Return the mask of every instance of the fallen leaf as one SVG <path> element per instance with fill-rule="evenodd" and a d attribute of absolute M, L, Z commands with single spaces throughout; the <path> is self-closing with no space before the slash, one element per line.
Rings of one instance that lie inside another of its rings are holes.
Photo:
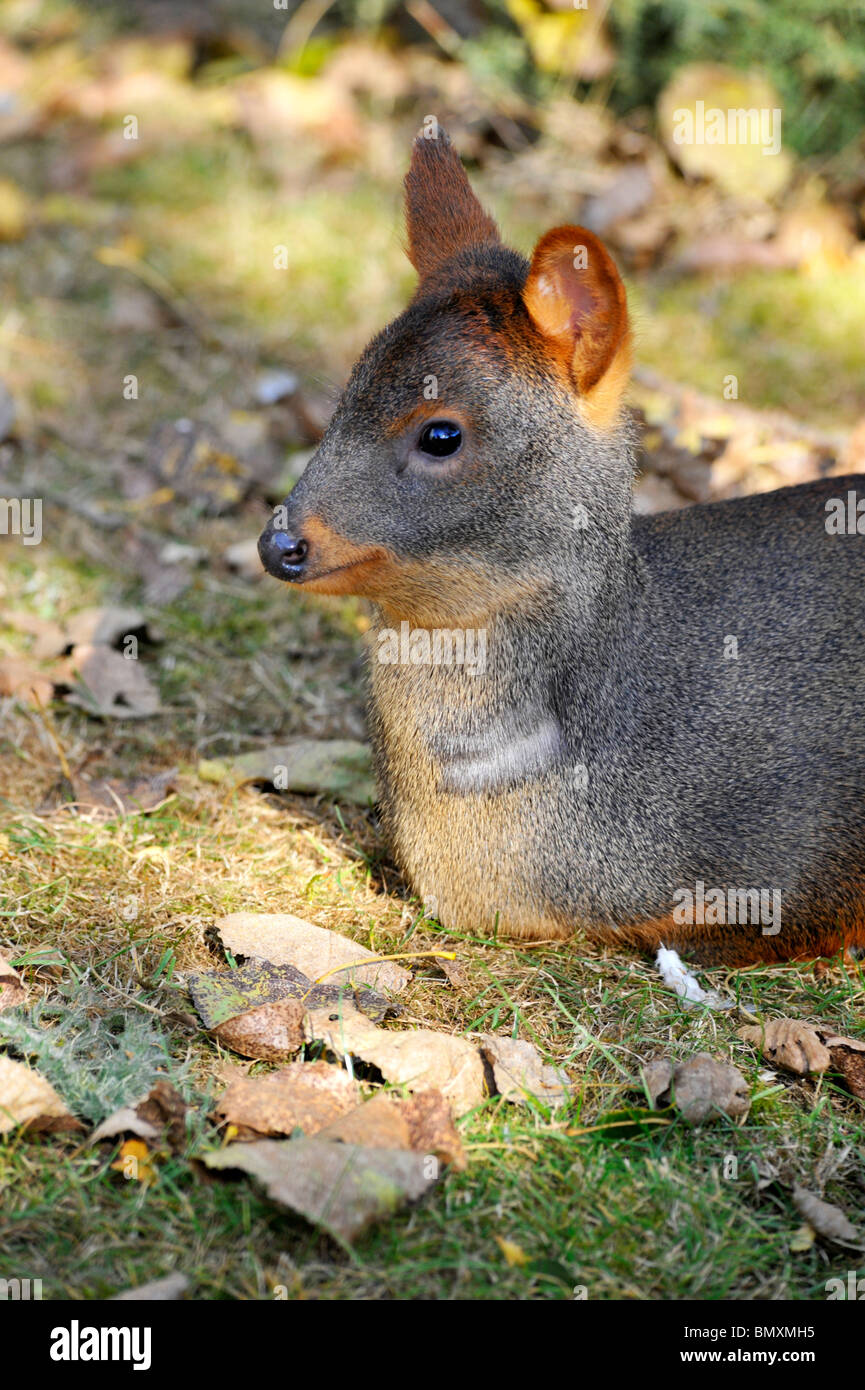
<path fill-rule="evenodd" d="M 25 235 L 30 214 L 26 197 L 17 184 L 3 177 L 0 181 L 0 243 L 20 240 Z"/>
<path fill-rule="evenodd" d="M 222 441 L 209 426 L 185 418 L 157 425 L 148 446 L 148 465 L 165 492 L 192 502 L 197 508 L 211 515 L 219 515 L 238 506 L 251 487 L 252 477 L 241 461 L 222 446 Z"/>
<path fill-rule="evenodd" d="M 242 1139 L 291 1135 L 298 1127 L 309 1137 L 358 1107 L 360 1093 L 357 1084 L 347 1071 L 324 1062 L 298 1062 L 265 1076 L 239 1078 L 231 1083 L 217 1103 L 214 1114 L 219 1123 L 234 1125 Z"/>
<path fill-rule="evenodd" d="M 858 1245 L 860 1241 L 860 1234 L 838 1207 L 824 1201 L 803 1187 L 796 1185 L 793 1190 L 793 1202 L 798 1212 L 814 1229 L 818 1235 L 838 1243 Z"/>
<path fill-rule="evenodd" d="M 24 658 L 7 657 L 0 660 L 0 696 L 11 696 L 38 708 L 48 706 L 54 696 L 54 682 L 48 675 L 40 671 Z"/>
<path fill-rule="evenodd" d="M 291 964 L 274 965 L 268 960 L 251 959 L 239 969 L 208 972 L 193 972 L 188 978 L 188 986 L 195 1005 L 206 1027 L 211 1029 L 253 1008 L 282 999 L 299 999 L 308 1008 L 335 1008 L 344 1002 L 375 1020 L 381 1020 L 389 1014 L 400 1012 L 398 1007 L 370 988 L 337 983 L 314 985 L 309 978 Z"/>
<path fill-rule="evenodd" d="M 168 1301 L 182 1298 L 190 1283 L 187 1276 L 178 1271 L 161 1279 L 152 1281 L 124 1291 L 113 1296 L 109 1301 Z"/>
<path fill-rule="evenodd" d="M 649 1063 L 642 1071 L 646 1087 L 654 1105 L 673 1104 L 690 1124 L 699 1124 L 723 1114 L 736 1118 L 747 1114 L 750 1104 L 748 1085 L 744 1077 L 732 1064 L 718 1060 L 705 1053 L 699 1053 L 683 1062 L 675 1062 L 662 1058 Z"/>
<path fill-rule="evenodd" d="M 433 1156 L 459 1170 L 466 1167 L 465 1153 L 448 1103 L 438 1091 L 430 1090 L 406 1097 L 382 1091 L 322 1129 L 319 1137 L 372 1148 L 402 1148 Z"/>
<path fill-rule="evenodd" d="M 81 610 L 67 618 L 64 624 L 66 644 L 72 647 L 81 646 L 102 646 L 115 647 L 126 637 L 132 636 L 141 637 L 146 636 L 146 618 L 137 608 L 106 605 Z"/>
<path fill-rule="evenodd" d="M 833 1070 L 839 1072 L 851 1093 L 861 1099 L 865 1100 L 865 1044 L 857 1040 L 839 1037 L 823 1035 L 823 1039 L 830 1052 Z"/>
<path fill-rule="evenodd" d="M 306 1007 L 296 999 L 281 999 L 261 1006 L 229 1019 L 212 1030 L 217 1040 L 243 1056 L 276 1062 L 289 1060 L 299 1049 L 304 1041 L 303 1021 Z"/>
<path fill-rule="evenodd" d="M 91 1145 L 124 1134 L 129 1134 L 151 1143 L 158 1141 L 178 1153 L 186 1148 L 186 1103 L 178 1091 L 167 1081 L 159 1080 L 147 1095 L 133 1105 L 119 1108 L 99 1124 L 90 1137 Z"/>
<path fill-rule="evenodd" d="M 265 573 L 258 551 L 258 538 L 254 537 L 247 540 L 239 541 L 232 544 L 223 553 L 223 557 L 228 567 L 238 573 L 242 579 L 253 580 L 261 578 Z"/>
<path fill-rule="evenodd" d="M 179 1153 L 186 1149 L 187 1139 L 186 1115 L 188 1107 L 181 1094 L 166 1080 L 160 1079 L 151 1089 L 147 1096 L 137 1103 L 136 1108 L 137 1113 L 145 1122 L 149 1122 L 158 1129 L 163 1143 L 174 1152 Z"/>
<path fill-rule="evenodd" d="M 225 947 L 235 955 L 250 956 L 269 961 L 274 965 L 293 965 L 313 982 L 336 968 L 351 967 L 329 977 L 328 983 L 362 983 L 399 994 L 411 980 L 410 973 L 397 963 L 391 961 L 377 962 L 372 952 L 336 932 L 316 926 L 290 914 L 235 913 L 218 920 L 216 926 Z"/>
<path fill-rule="evenodd" d="M 0 1055 L 0 1135 L 21 1125 L 31 1132 L 52 1132 L 81 1129 L 81 1125 L 71 1114 L 62 1100 L 50 1084 L 37 1072 L 23 1063 Z"/>
<path fill-rule="evenodd" d="M 0 1011 L 18 1006 L 24 1003 L 26 995 L 25 987 L 19 975 L 1 954 L 0 957 Z"/>
<path fill-rule="evenodd" d="M 495 1236 L 496 1241 L 508 1265 L 512 1267 L 522 1267 L 530 1263 L 530 1258 L 518 1244 L 503 1237 Z"/>
<path fill-rule="evenodd" d="M 93 1144 L 125 1134 L 134 1135 L 144 1140 L 156 1140 L 160 1132 L 155 1125 L 141 1118 L 133 1107 L 120 1107 L 99 1124 L 90 1137 L 90 1143 Z"/>
<path fill-rule="evenodd" d="M 770 1020 L 764 1027 L 750 1027 L 741 1029 L 738 1034 L 746 1041 L 760 1047 L 764 1056 L 775 1064 L 798 1075 L 807 1075 L 832 1070 L 840 1073 L 851 1093 L 861 1099 L 865 1099 L 865 1042 L 835 1034 L 831 1029 L 786 1018 Z"/>
<path fill-rule="evenodd" d="M 8 610 L 3 613 L 2 623 L 33 638 L 30 648 L 30 655 L 37 660 L 55 657 L 63 653 L 70 644 L 62 626 L 58 623 L 21 610 Z"/>
<path fill-rule="evenodd" d="M 70 659 L 70 668 L 78 678 L 78 684 L 67 697 L 68 701 L 99 717 L 138 718 L 150 716 L 159 710 L 159 695 L 139 661 L 127 658 L 110 647 L 101 645 L 83 645 L 74 647 Z"/>
<path fill-rule="evenodd" d="M 555 1107 L 566 1103 L 570 1098 L 570 1084 L 566 1075 L 551 1065 L 544 1064 L 536 1047 L 529 1042 L 490 1034 L 482 1034 L 480 1038 L 482 1053 L 492 1068 L 496 1088 L 499 1095 L 512 1102 L 526 1102 L 529 1094 Z"/>
<path fill-rule="evenodd" d="M 37 809 L 37 814 L 47 815 L 64 808 L 77 812 L 99 812 L 109 816 L 144 814 L 162 805 L 176 782 L 177 768 L 165 772 L 141 776 L 133 779 L 105 778 L 91 780 L 78 774 L 59 779 L 48 791 Z"/>
<path fill-rule="evenodd" d="M 470 981 L 464 966 L 460 961 L 450 961 L 440 958 L 436 962 L 443 972 L 453 989 L 459 992 L 466 992 L 470 987 Z"/>
<path fill-rule="evenodd" d="M 667 1057 L 653 1059 L 642 1068 L 642 1078 L 644 1082 L 646 1091 L 652 1106 L 656 1106 L 664 1095 L 669 1092 L 672 1083 L 674 1071 L 673 1062 Z"/>
<path fill-rule="evenodd" d="M 126 1180 L 148 1184 L 155 1179 L 156 1173 L 147 1144 L 142 1139 L 131 1139 L 124 1142 L 115 1161 L 110 1165 L 111 1169 L 121 1172 Z"/>
<path fill-rule="evenodd" d="M 380 1089 L 376 1094 L 362 1104 L 353 1106 L 351 1110 L 322 1129 L 320 1137 L 370 1148 L 401 1149 L 409 1150 L 413 1149 L 408 1121 L 398 1103 L 399 1097 Z"/>
<path fill-rule="evenodd" d="M 800 1075 L 825 1071 L 831 1061 L 831 1056 L 814 1027 L 798 1020 L 781 1018 L 770 1020 L 764 1027 L 750 1026 L 739 1029 L 739 1035 L 743 1040 L 759 1046 L 763 1055 L 772 1063 Z"/>
<path fill-rule="evenodd" d="M 398 1150 L 367 1148 L 314 1138 L 280 1141 L 266 1139 L 250 1143 L 237 1143 L 203 1156 L 209 1169 L 242 1169 L 262 1182 L 269 1196 L 330 1233 L 340 1243 L 349 1244 L 376 1222 L 396 1212 L 399 1207 L 424 1195 L 438 1178 L 438 1168 L 422 1155 Z"/>
<path fill-rule="evenodd" d="M 307 1041 L 322 1041 L 336 1056 L 354 1056 L 377 1067 L 387 1081 L 417 1091 L 438 1090 L 453 1108 L 455 1114 L 461 1115 L 481 1102 L 485 1095 L 483 1063 L 477 1050 L 464 1039 L 427 1029 L 400 1031 L 381 1029 L 355 1010 L 345 1009 L 335 1021 L 327 1010 L 309 1012 L 303 1024 Z"/>
<path fill-rule="evenodd" d="M 616 53 L 604 23 L 585 10 L 550 13 L 536 0 L 507 0 L 507 10 L 522 30 L 535 62 L 540 69 L 560 75 L 564 74 L 587 83 L 606 76 L 615 65 Z"/>
<path fill-rule="evenodd" d="M 811 1249 L 815 1241 L 816 1233 L 813 1227 L 809 1224 L 805 1224 L 799 1228 L 794 1234 L 789 1243 L 789 1248 L 792 1253 L 804 1253 Z"/>
<path fill-rule="evenodd" d="M 266 783 L 278 789 L 313 795 L 322 794 L 364 805 L 375 800 L 376 792 L 369 746 L 356 740 L 321 740 L 304 738 L 227 759 L 206 760 L 199 763 L 199 776 L 206 781 L 224 782 L 234 786 L 245 781 Z"/>

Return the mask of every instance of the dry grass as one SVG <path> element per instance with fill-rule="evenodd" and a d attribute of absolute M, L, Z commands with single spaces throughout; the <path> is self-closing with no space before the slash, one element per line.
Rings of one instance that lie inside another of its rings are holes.
<path fill-rule="evenodd" d="M 795 1254 L 789 1241 L 801 1222 L 789 1199 L 794 1179 L 821 1191 L 855 1219 L 865 1210 L 863 1107 L 831 1082 L 765 1078 L 760 1060 L 736 1035 L 737 1016 L 685 1011 L 644 959 L 571 943 L 534 949 L 449 934 L 422 918 L 390 862 L 371 810 L 202 782 L 197 761 L 299 735 L 358 737 L 363 727 L 358 663 L 363 616 L 357 604 L 286 597 L 277 584 L 240 581 L 220 559 L 227 544 L 257 533 L 268 509 L 262 492 L 220 520 L 176 499 L 127 499 L 120 484 L 147 461 L 153 424 L 184 416 L 220 425 L 232 409 L 248 410 L 255 373 L 274 362 L 308 370 L 307 389 L 338 380 L 365 339 L 402 300 L 411 277 L 397 242 L 397 141 L 348 183 L 342 166 L 314 166 L 301 197 L 287 198 L 235 132 L 219 129 L 185 143 L 172 140 L 141 162 L 105 167 L 85 194 L 52 195 L 47 171 L 65 149 L 63 129 L 14 149 L 10 175 L 34 190 L 35 221 L 24 242 L 0 246 L 0 271 L 19 307 L 0 318 L 0 370 L 21 405 L 21 441 L 0 451 L 5 493 L 45 497 L 45 543 L 29 550 L 0 541 L 0 603 L 56 620 L 91 604 L 142 601 L 130 547 L 142 534 L 202 546 L 208 558 L 183 596 L 147 614 L 159 638 L 140 655 L 161 693 L 163 712 L 143 721 L 101 721 L 58 701 L 47 715 L 0 700 L 0 954 L 21 962 L 31 1001 L 82 1007 L 95 1027 L 110 1027 L 116 1014 L 139 1017 L 164 1037 L 169 1066 L 181 1068 L 195 1118 L 189 1154 L 211 1139 L 206 1115 L 226 1057 L 192 1017 L 184 982 L 190 970 L 223 964 L 212 926 L 227 911 L 290 911 L 384 952 L 445 947 L 456 951 L 466 983 L 454 989 L 433 961 L 418 963 L 398 1027 L 420 1024 L 466 1034 L 495 1030 L 532 1040 L 573 1078 L 574 1102 L 563 1115 L 491 1100 L 461 1122 L 471 1162 L 465 1175 L 448 1175 L 424 1205 L 389 1222 L 348 1255 L 240 1182 L 205 1177 L 186 1155 L 163 1160 L 153 1186 L 123 1183 L 106 1154 L 61 1139 L 0 1142 L 2 1276 L 43 1277 L 46 1297 L 101 1297 L 180 1267 L 200 1298 L 264 1298 L 280 1283 L 296 1298 L 568 1298 L 583 1284 L 592 1298 L 824 1298 L 824 1281 L 857 1258 L 820 1242 Z M 647 361 L 690 379 L 695 333 L 704 332 L 703 384 L 734 365 L 757 405 L 784 383 L 806 414 L 828 399 L 809 341 L 824 347 L 825 282 L 784 283 L 779 302 L 750 277 L 731 285 L 707 337 L 701 287 L 658 286 L 638 292 Z M 624 1106 L 640 1106 L 639 1063 L 661 1052 L 684 1056 L 701 1049 L 736 1061 L 753 1087 L 747 1124 L 610 1131 L 604 1121 Z M 711 981 L 765 1017 L 788 1012 L 862 1036 L 865 983 L 861 966 L 837 960 L 826 967 L 712 973 Z M 111 777 L 179 768 L 175 794 L 153 813 L 123 818 L 37 812 L 62 771 L 57 742 L 71 767 Z M 200 310 L 204 331 L 195 331 L 162 299 L 153 329 L 118 328 L 115 312 L 141 284 L 98 254 L 137 236 L 143 258 Z M 862 300 L 860 272 L 828 286 L 847 314 L 834 362 L 835 404 L 847 411 L 863 348 L 851 322 Z M 489 178 L 482 192 L 525 248 L 562 210 L 508 198 Z M 274 284 L 273 243 L 294 247 L 293 275 Z M 27 651 L 20 633 L 0 625 L 0 655 Z M 140 400 L 124 402 L 118 383 L 127 371 L 141 378 Z M 508 1266 L 495 1237 L 519 1243 L 528 1263 Z M 790 313 L 812 330 L 800 355 Z M 93 506 L 120 518 L 117 528 L 93 524 Z"/>

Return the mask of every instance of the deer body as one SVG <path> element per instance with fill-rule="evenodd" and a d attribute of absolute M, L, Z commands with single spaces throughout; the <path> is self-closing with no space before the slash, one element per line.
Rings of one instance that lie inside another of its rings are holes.
<path fill-rule="evenodd" d="M 407 183 L 410 252 L 421 278 L 413 304 L 364 352 L 314 459 L 259 544 L 266 569 L 316 592 L 362 594 L 371 599 L 370 722 L 386 832 L 411 888 L 446 927 L 532 939 L 563 938 L 579 926 L 608 944 L 686 948 L 706 964 L 813 956 L 865 941 L 865 740 L 860 731 L 865 678 L 865 536 L 828 534 L 827 503 L 865 486 L 865 478 L 836 479 L 648 518 L 632 516 L 633 448 L 619 409 L 631 354 L 624 291 L 608 253 L 587 230 L 564 226 L 542 238 L 530 264 L 501 245 L 494 225 L 478 205 L 446 137 L 417 142 Z M 483 662 L 451 659 L 457 638 Z"/>

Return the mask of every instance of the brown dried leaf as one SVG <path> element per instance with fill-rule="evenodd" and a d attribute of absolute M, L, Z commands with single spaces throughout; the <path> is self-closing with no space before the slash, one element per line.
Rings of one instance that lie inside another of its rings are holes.
<path fill-rule="evenodd" d="M 865 1100 L 865 1042 L 835 1034 L 832 1030 L 791 1019 L 776 1019 L 766 1024 L 765 1028 L 749 1027 L 739 1030 L 739 1034 L 744 1040 L 760 1046 L 765 1057 L 773 1063 L 798 1075 L 821 1073 L 829 1069 L 840 1073 L 852 1094 Z"/>
<path fill-rule="evenodd" d="M 263 1183 L 269 1196 L 321 1227 L 344 1245 L 354 1240 L 377 1221 L 392 1214 L 407 1201 L 418 1200 L 438 1178 L 438 1164 L 431 1164 L 428 1157 L 400 1150 L 365 1148 L 314 1137 L 286 1141 L 260 1140 L 253 1143 L 233 1144 L 203 1157 L 209 1169 L 242 1169 Z"/>
<path fill-rule="evenodd" d="M 481 1051 L 491 1066 L 498 1094 L 511 1102 L 525 1102 L 529 1094 L 553 1106 L 564 1104 L 570 1097 L 570 1088 L 567 1076 L 551 1065 L 544 1064 L 536 1047 L 531 1043 L 517 1039 L 489 1034 L 481 1034 Z"/>
<path fill-rule="evenodd" d="M 466 1167 L 466 1158 L 460 1137 L 454 1125 L 450 1106 L 439 1092 L 430 1090 L 404 1097 L 381 1091 L 322 1130 L 319 1137 L 374 1148 L 401 1148 L 432 1155 L 460 1170 Z"/>
<path fill-rule="evenodd" d="M 102 645 L 82 645 L 74 647 L 70 659 L 70 669 L 78 678 L 78 684 L 67 699 L 90 713 L 101 717 L 134 718 L 148 717 L 159 710 L 159 695 L 139 661 L 127 658 L 110 647 Z"/>
<path fill-rule="evenodd" d="M 124 1134 L 131 1134 L 152 1144 L 158 1140 L 176 1153 L 186 1148 L 186 1103 L 178 1091 L 167 1081 L 159 1080 L 147 1095 L 133 1106 L 122 1107 L 102 1121 L 89 1138 L 92 1144 Z"/>
<path fill-rule="evenodd" d="M 59 623 L 41 618 L 37 615 L 21 610 L 6 610 L 3 615 L 3 623 L 33 638 L 30 648 L 30 655 L 37 660 L 54 657 L 63 653 L 69 644 L 65 631 Z"/>
<path fill-rule="evenodd" d="M 705 1053 L 699 1053 L 683 1062 L 672 1062 L 662 1057 L 648 1064 L 643 1073 L 653 1105 L 674 1104 L 688 1123 L 698 1124 L 715 1118 L 722 1113 L 734 1118 L 746 1115 L 750 1105 L 748 1084 L 740 1072 L 732 1064 L 716 1059 Z"/>
<path fill-rule="evenodd" d="M 439 1090 L 458 1116 L 471 1109 L 484 1099 L 484 1067 L 478 1051 L 464 1039 L 426 1029 L 399 1031 L 381 1029 L 355 1010 L 343 1009 L 337 1019 L 324 1010 L 310 1012 L 303 1023 L 307 1041 L 320 1040 L 337 1056 L 355 1056 L 376 1066 L 387 1081 L 417 1091 Z"/>
<path fill-rule="evenodd" d="M 50 677 L 36 668 L 26 659 L 14 657 L 7 657 L 0 660 L 0 696 L 11 696 L 39 708 L 49 705 L 54 695 L 54 683 Z"/>
<path fill-rule="evenodd" d="M 243 1139 L 273 1136 L 288 1136 L 299 1127 L 307 1135 L 312 1135 L 332 1124 L 357 1107 L 360 1094 L 357 1084 L 345 1069 L 323 1062 L 296 1063 L 266 1076 L 240 1078 L 231 1083 L 216 1105 L 214 1115 L 218 1122 L 235 1126 Z"/>
<path fill-rule="evenodd" d="M 157 1127 L 161 1133 L 163 1141 L 173 1152 L 180 1152 L 185 1149 L 187 1140 L 186 1114 L 187 1106 L 181 1094 L 166 1080 L 159 1080 L 151 1089 L 148 1095 L 136 1105 L 136 1111 L 141 1119 Z"/>
<path fill-rule="evenodd" d="M 6 1009 L 16 1007 L 24 1003 L 26 995 L 25 987 L 20 977 L 2 955 L 0 955 L 0 1012 Z"/>
<path fill-rule="evenodd" d="M 760 1048 L 764 1057 L 773 1064 L 800 1075 L 825 1071 L 831 1061 L 830 1053 L 821 1041 L 817 1030 L 813 1026 L 798 1020 L 782 1018 L 770 1020 L 764 1027 L 750 1026 L 739 1029 L 739 1035 L 744 1041 L 752 1043 Z"/>
<path fill-rule="evenodd" d="M 842 1076 L 847 1087 L 853 1095 L 865 1101 L 865 1044 L 861 1041 L 820 1032 L 822 1039 L 831 1054 L 831 1068 Z"/>
<path fill-rule="evenodd" d="M 394 961 L 376 962 L 372 952 L 336 932 L 316 926 L 290 914 L 242 913 L 229 914 L 217 922 L 216 926 L 226 948 L 236 955 L 251 956 L 269 961 L 275 965 L 292 964 L 313 982 L 336 967 L 352 966 L 328 977 L 327 984 L 364 983 L 399 994 L 411 980 L 410 973 Z"/>
<path fill-rule="evenodd" d="M 642 1070 L 642 1075 L 652 1107 L 658 1106 L 662 1096 L 669 1093 L 673 1078 L 674 1070 L 673 1062 L 669 1058 L 661 1057 L 649 1061 Z"/>
<path fill-rule="evenodd" d="M 861 1240 L 857 1230 L 838 1207 L 824 1201 L 803 1187 L 796 1185 L 793 1190 L 793 1202 L 800 1215 L 811 1225 L 818 1235 L 838 1243 L 848 1245 L 859 1245 Z"/>
<path fill-rule="evenodd" d="M 176 782 L 177 768 L 165 772 L 141 776 L 130 780 L 114 778 L 106 778 L 91 780 L 77 774 L 69 778 L 63 777 L 50 788 L 37 810 L 37 814 L 48 815 L 64 807 L 76 812 L 100 812 L 110 816 L 146 813 L 161 805 Z"/>
<path fill-rule="evenodd" d="M 303 1025 L 305 1006 L 297 999 L 281 999 L 233 1017 L 215 1028 L 213 1033 L 222 1043 L 243 1056 L 276 1062 L 288 1060 L 298 1051 L 304 1040 Z"/>
<path fill-rule="evenodd" d="M 0 1134 L 8 1132 L 20 1125 L 33 1132 L 80 1129 L 80 1124 L 74 1118 L 52 1086 L 37 1072 L 24 1064 L 0 1055 Z"/>
<path fill-rule="evenodd" d="M 66 644 L 72 647 L 89 645 L 115 647 L 124 637 L 142 633 L 146 628 L 146 619 L 138 609 L 111 605 L 83 609 L 67 619 L 65 625 Z"/>
<path fill-rule="evenodd" d="M 451 961 L 444 959 L 440 959 L 436 962 L 445 975 L 452 988 L 461 993 L 467 991 L 470 987 L 470 982 L 464 964 L 457 960 Z"/>
<path fill-rule="evenodd" d="M 362 1104 L 353 1106 L 350 1111 L 336 1119 L 320 1132 L 320 1138 L 374 1148 L 413 1150 L 408 1120 L 399 1102 L 399 1097 L 384 1091 L 378 1091 L 373 1097 Z"/>

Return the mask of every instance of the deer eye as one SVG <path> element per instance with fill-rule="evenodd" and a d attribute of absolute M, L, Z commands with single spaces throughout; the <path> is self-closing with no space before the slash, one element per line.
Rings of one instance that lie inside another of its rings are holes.
<path fill-rule="evenodd" d="M 459 426 L 448 420 L 436 420 L 425 425 L 419 437 L 417 447 L 423 453 L 435 458 L 442 458 L 451 456 L 457 452 L 462 442 L 462 432 Z"/>

